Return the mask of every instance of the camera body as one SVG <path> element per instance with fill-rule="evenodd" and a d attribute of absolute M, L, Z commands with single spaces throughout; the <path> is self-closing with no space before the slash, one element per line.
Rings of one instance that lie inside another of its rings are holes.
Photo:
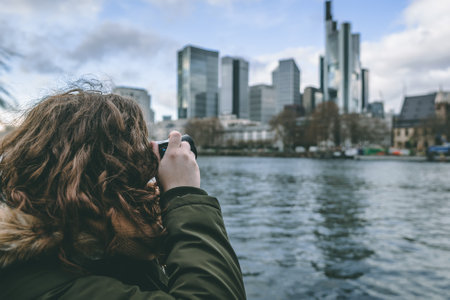
<path fill-rule="evenodd" d="M 158 144 L 160 159 L 162 159 L 167 149 L 169 140 L 167 139 L 166 140 L 158 141 L 155 142 Z M 181 140 L 184 141 L 188 142 L 190 144 L 191 150 L 195 155 L 195 158 L 197 158 L 197 150 L 194 141 L 189 135 L 185 134 L 186 135 L 182 135 Z"/>

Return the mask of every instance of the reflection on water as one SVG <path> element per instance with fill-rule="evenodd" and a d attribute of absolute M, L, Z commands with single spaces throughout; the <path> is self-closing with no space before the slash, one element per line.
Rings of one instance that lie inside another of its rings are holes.
<path fill-rule="evenodd" d="M 445 299 L 450 288 L 450 240 L 448 230 L 450 226 L 450 185 L 447 178 L 450 171 L 450 164 L 395 162 L 330 161 L 324 160 L 230 157 L 199 157 L 199 163 L 202 174 L 202 187 L 220 200 L 227 229 L 232 243 L 239 257 L 249 299 L 292 299 L 309 298 L 342 299 L 427 298 Z"/>

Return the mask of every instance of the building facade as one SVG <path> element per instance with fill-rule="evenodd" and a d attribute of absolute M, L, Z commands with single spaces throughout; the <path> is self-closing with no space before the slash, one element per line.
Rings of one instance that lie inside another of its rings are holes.
<path fill-rule="evenodd" d="M 294 105 L 301 106 L 300 85 L 300 70 L 295 63 L 294 59 L 286 59 L 284 60 L 280 60 L 278 66 L 272 73 L 272 82 L 275 90 L 276 108 L 276 113 L 281 112 L 285 106 L 290 106 Z"/>
<path fill-rule="evenodd" d="M 324 101 L 335 101 L 339 108 L 341 113 L 358 113 L 362 111 L 364 105 L 368 99 L 368 71 L 361 68 L 360 55 L 360 34 L 351 32 L 351 23 L 341 23 L 339 30 L 337 22 L 333 20 L 331 8 L 331 1 L 326 1 L 325 6 L 325 56 L 321 57 L 320 62 L 320 76 L 321 90 L 324 96 Z"/>
<path fill-rule="evenodd" d="M 177 56 L 177 90 L 178 118 L 183 119 L 196 118 L 213 117 L 218 115 L 218 64 L 219 52 L 207 50 L 189 45 L 178 51 Z"/>
<path fill-rule="evenodd" d="M 362 69 L 361 72 L 362 76 L 361 74 L 361 107 L 362 111 L 365 111 L 366 110 L 369 103 L 369 70 L 367 69 Z"/>
<path fill-rule="evenodd" d="M 269 125 L 245 119 L 238 119 L 232 115 L 225 115 L 219 117 L 221 123 L 223 127 L 222 144 L 228 147 L 236 146 L 244 143 L 257 143 L 266 145 L 273 148 L 275 140 L 275 136 L 274 132 Z"/>
<path fill-rule="evenodd" d="M 250 107 L 249 116 L 250 120 L 260 122 L 266 125 L 274 117 L 276 109 L 275 95 L 275 91 L 273 86 L 261 84 L 260 85 L 250 86 Z"/>
<path fill-rule="evenodd" d="M 249 118 L 249 88 L 248 84 L 249 64 L 248 62 L 241 58 L 237 58 L 226 56 L 221 59 L 221 85 L 219 103 L 219 114 L 222 115 L 235 114 L 238 118 L 242 118 L 246 119 Z"/>
<path fill-rule="evenodd" d="M 436 98 L 436 92 L 431 94 L 405 97 L 402 107 L 400 115 L 394 118 L 393 127 L 393 146 L 396 148 L 413 148 L 419 151 L 425 151 L 427 147 L 434 144 L 434 137 L 431 130 L 428 126 L 427 121 L 436 117 L 436 108 L 435 104 Z"/>
<path fill-rule="evenodd" d="M 309 115 L 314 112 L 315 108 L 321 103 L 323 102 L 323 96 L 320 90 L 320 89 L 313 87 L 309 86 L 304 89 L 304 91 L 302 99 L 303 107 L 306 115 Z"/>
<path fill-rule="evenodd" d="M 122 86 L 118 86 L 113 89 L 113 93 L 121 96 L 130 98 L 136 101 L 139 105 L 143 113 L 144 119 L 146 123 L 148 128 L 151 123 L 152 125 L 155 121 L 155 114 L 151 106 L 151 95 L 144 89 L 140 88 L 126 87 Z"/>
<path fill-rule="evenodd" d="M 375 118 L 384 119 L 385 117 L 384 107 L 384 103 L 381 101 L 375 101 L 367 104 L 366 112 Z"/>

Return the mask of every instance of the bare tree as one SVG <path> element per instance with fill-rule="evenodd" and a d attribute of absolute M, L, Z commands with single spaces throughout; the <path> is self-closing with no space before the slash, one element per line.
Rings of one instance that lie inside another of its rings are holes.
<path fill-rule="evenodd" d="M 284 149 L 285 152 L 289 152 L 294 150 L 296 142 L 297 128 L 297 113 L 292 110 L 284 110 L 272 118 L 269 123 L 271 127 L 275 132 L 276 137 L 283 143 Z"/>
<path fill-rule="evenodd" d="M 222 140 L 223 130 L 223 126 L 218 118 L 205 118 L 203 119 L 191 119 L 186 123 L 185 128 L 185 132 L 191 136 L 195 140 L 196 144 L 199 148 L 211 148 L 219 146 Z"/>
<path fill-rule="evenodd" d="M 324 141 L 332 140 L 335 145 L 339 145 L 341 141 L 339 110 L 336 104 L 332 101 L 328 101 L 320 104 L 317 106 L 314 112 L 311 116 L 310 125 L 309 123 L 307 135 L 311 139 L 315 139 L 315 143 L 316 145 Z"/>

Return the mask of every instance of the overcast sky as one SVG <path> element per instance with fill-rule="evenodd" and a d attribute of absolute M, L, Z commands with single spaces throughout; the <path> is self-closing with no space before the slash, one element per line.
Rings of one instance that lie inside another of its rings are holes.
<path fill-rule="evenodd" d="M 301 91 L 306 85 L 318 86 L 318 67 L 319 55 L 324 53 L 324 0 L 316 0 L 100 0 L 0 0 L 0 46 L 21 54 L 10 61 L 11 71 L 0 73 L 0 80 L 15 97 L 18 103 L 25 106 L 81 77 L 96 78 L 111 84 L 145 88 L 152 96 L 152 106 L 155 110 L 157 119 L 164 115 L 176 116 L 176 51 L 189 44 L 220 51 L 220 56 L 230 55 L 243 57 L 250 62 L 250 84 L 271 83 L 271 72 L 276 66 L 279 59 L 293 57 L 301 70 Z M 383 99 L 387 109 L 400 110 L 403 92 L 409 95 L 433 92 L 439 89 L 450 90 L 450 0 L 334 0 L 333 5 L 333 18 L 339 22 L 352 22 L 352 31 L 361 33 L 361 53 L 363 67 L 370 69 L 370 101 Z"/>

